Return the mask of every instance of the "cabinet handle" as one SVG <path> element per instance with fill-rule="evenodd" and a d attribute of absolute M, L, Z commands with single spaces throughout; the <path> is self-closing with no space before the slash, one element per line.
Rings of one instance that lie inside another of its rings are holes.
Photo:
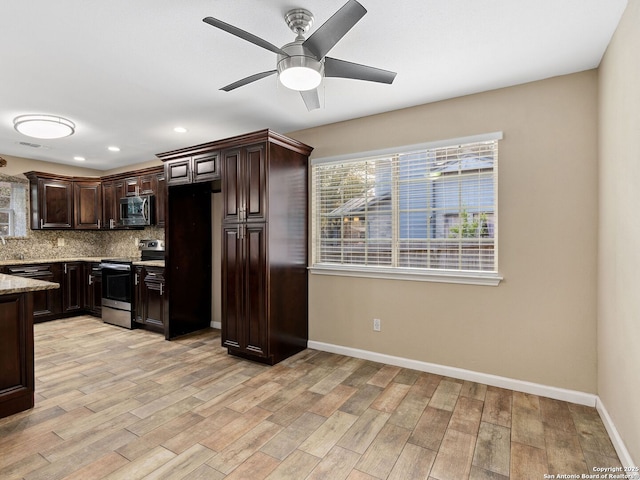
<path fill-rule="evenodd" d="M 135 273 L 134 276 L 134 285 L 136 285 L 137 286 L 139 282 L 139 277 L 138 273 Z"/>
<path fill-rule="evenodd" d="M 40 222 L 40 228 L 43 229 L 44 227 L 44 221 L 41 217 Z"/>
<path fill-rule="evenodd" d="M 101 222 L 100 219 L 98 219 L 97 223 L 97 227 L 99 230 L 101 226 Z"/>
<path fill-rule="evenodd" d="M 160 282 L 160 287 L 159 292 L 160 296 L 163 296 L 163 285 L 165 284 L 161 283 Z"/>
<path fill-rule="evenodd" d="M 110 229 L 114 229 L 115 227 L 115 221 L 114 219 L 110 219 Z"/>
<path fill-rule="evenodd" d="M 65 262 L 64 267 L 64 274 L 67 274 L 67 265 Z"/>
<path fill-rule="evenodd" d="M 93 283 L 93 278 L 91 274 L 89 274 L 88 277 L 88 285 L 92 285 Z"/>

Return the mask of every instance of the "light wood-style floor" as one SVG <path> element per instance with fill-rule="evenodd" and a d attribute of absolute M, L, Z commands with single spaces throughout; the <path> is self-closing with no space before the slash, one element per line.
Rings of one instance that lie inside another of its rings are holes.
<path fill-rule="evenodd" d="M 53 479 L 222 479 L 441 479 L 543 479 L 545 474 L 588 474 L 594 467 L 621 466 L 596 409 L 535 396 L 310 349 L 272 368 L 229 356 L 220 345 L 219 331 L 209 330 L 167 343 L 159 334 L 107 325 L 89 316 L 35 325 L 36 365 L 36 408 L 0 420 L 0 478 Z"/>

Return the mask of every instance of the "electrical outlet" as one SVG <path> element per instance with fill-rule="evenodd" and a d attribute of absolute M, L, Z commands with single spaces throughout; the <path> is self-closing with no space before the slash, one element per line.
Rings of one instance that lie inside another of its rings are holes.
<path fill-rule="evenodd" d="M 65 246 L 65 239 L 63 238 L 58 238 L 57 241 L 57 245 L 58 247 L 62 247 Z"/>
<path fill-rule="evenodd" d="M 377 319 L 373 319 L 373 330 L 376 331 L 380 331 L 381 329 L 381 320 L 376 318 Z"/>

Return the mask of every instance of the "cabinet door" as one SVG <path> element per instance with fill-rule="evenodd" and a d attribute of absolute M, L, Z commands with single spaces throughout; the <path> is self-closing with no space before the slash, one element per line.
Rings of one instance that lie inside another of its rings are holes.
<path fill-rule="evenodd" d="M 102 189 L 101 182 L 74 182 L 74 229 L 99 229 L 102 224 L 103 215 L 102 206 Z"/>
<path fill-rule="evenodd" d="M 44 179 L 40 178 L 38 181 L 39 208 L 40 208 L 39 228 L 43 229 L 71 229 L 73 222 L 73 182 L 64 180 Z"/>
<path fill-rule="evenodd" d="M 139 195 L 143 195 L 154 194 L 156 190 L 157 179 L 155 174 L 148 174 L 142 175 L 138 178 L 139 191 Z"/>
<path fill-rule="evenodd" d="M 266 294 L 267 290 L 266 279 L 267 268 L 266 261 L 266 224 L 259 225 L 247 224 L 244 228 L 243 238 L 244 268 L 244 333 L 247 352 L 256 355 L 265 356 L 269 353 L 268 342 L 268 332 L 266 303 Z"/>
<path fill-rule="evenodd" d="M 145 316 L 145 299 L 144 276 L 145 274 L 144 267 L 140 266 L 136 266 L 134 272 L 134 321 L 141 324 L 144 324 Z"/>
<path fill-rule="evenodd" d="M 223 227 L 222 264 L 222 345 L 240 352 L 266 357 L 269 353 L 268 344 L 268 331 L 266 305 L 266 225 L 238 224 L 236 225 Z"/>
<path fill-rule="evenodd" d="M 146 300 L 145 311 L 145 323 L 147 327 L 160 332 L 164 332 L 166 310 L 165 293 L 165 282 L 163 273 L 164 269 L 152 268 L 148 268 L 144 280 Z"/>
<path fill-rule="evenodd" d="M 82 309 L 83 305 L 84 287 L 82 262 L 68 262 L 63 264 L 64 273 L 63 294 L 63 312 L 70 312 Z"/>
<path fill-rule="evenodd" d="M 221 327 L 222 346 L 234 349 L 244 348 L 244 342 L 242 342 L 243 306 L 243 288 L 244 268 L 242 247 L 243 243 L 239 236 L 242 225 L 223 226 L 222 252 L 222 290 L 221 294 L 222 312 Z"/>
<path fill-rule="evenodd" d="M 140 195 L 139 178 L 137 177 L 129 177 L 124 180 L 125 192 L 125 196 L 136 196 Z"/>
<path fill-rule="evenodd" d="M 34 323 L 38 323 L 54 319 L 60 313 L 59 300 L 60 292 L 57 290 L 45 290 L 33 292 L 33 311 Z M 50 264 L 39 264 L 37 265 L 24 265 L 10 266 L 6 267 L 7 274 L 38 280 L 53 282 L 59 282 L 54 273 L 54 265 Z"/>
<path fill-rule="evenodd" d="M 0 419 L 30 408 L 34 406 L 34 354 L 32 314 L 32 306 L 30 294 L 25 294 L 0 296 L 0 366 Z"/>
<path fill-rule="evenodd" d="M 102 287 L 102 278 L 100 270 L 97 263 L 84 263 L 84 279 L 85 283 L 84 296 L 84 309 L 90 313 L 99 316 L 101 313 Z"/>
<path fill-rule="evenodd" d="M 178 159 L 165 163 L 165 170 L 167 185 L 170 186 L 187 184 L 191 182 L 191 175 L 190 170 L 191 162 L 191 158 Z"/>
<path fill-rule="evenodd" d="M 267 193 L 265 148 L 264 144 L 251 146 L 246 148 L 244 152 L 245 157 L 243 164 L 244 169 L 243 176 L 243 198 L 244 219 L 247 221 L 254 221 L 263 222 L 266 220 L 267 198 Z"/>
<path fill-rule="evenodd" d="M 200 182 L 214 180 L 220 178 L 219 167 L 219 152 L 210 152 L 205 154 L 199 155 L 192 157 L 192 182 Z"/>
<path fill-rule="evenodd" d="M 105 229 L 111 229 L 115 228 L 115 213 L 116 211 L 115 182 L 102 182 L 102 196 L 103 216 L 102 214 L 103 222 L 102 227 Z"/>
<path fill-rule="evenodd" d="M 224 172 L 222 179 L 222 186 L 224 210 L 224 222 L 258 221 L 262 222 L 266 221 L 267 197 L 267 191 L 265 147 L 264 143 L 251 146 L 227 150 L 222 153 L 222 168 Z"/>
<path fill-rule="evenodd" d="M 156 193 L 155 191 L 156 199 L 155 205 L 156 215 L 155 224 L 159 227 L 164 227 L 166 222 L 166 213 L 167 205 L 166 207 L 167 195 L 167 184 L 165 175 L 164 171 L 163 173 L 157 174 L 156 183 Z"/>

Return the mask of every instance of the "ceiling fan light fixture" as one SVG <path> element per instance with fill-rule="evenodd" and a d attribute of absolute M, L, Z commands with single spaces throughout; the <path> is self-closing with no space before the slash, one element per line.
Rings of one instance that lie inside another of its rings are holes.
<path fill-rule="evenodd" d="M 52 139 L 61 138 L 72 135 L 75 131 L 75 124 L 71 121 L 62 117 L 52 115 L 40 114 L 31 114 L 27 115 L 21 115 L 13 119 L 14 127 L 21 134 L 35 138 L 46 139 Z"/>
<path fill-rule="evenodd" d="M 322 78 L 321 68 L 322 64 L 315 59 L 305 56 L 293 56 L 283 58 L 279 61 L 278 66 L 279 80 L 287 88 L 298 91 L 306 91 L 315 89 L 320 85 Z"/>

